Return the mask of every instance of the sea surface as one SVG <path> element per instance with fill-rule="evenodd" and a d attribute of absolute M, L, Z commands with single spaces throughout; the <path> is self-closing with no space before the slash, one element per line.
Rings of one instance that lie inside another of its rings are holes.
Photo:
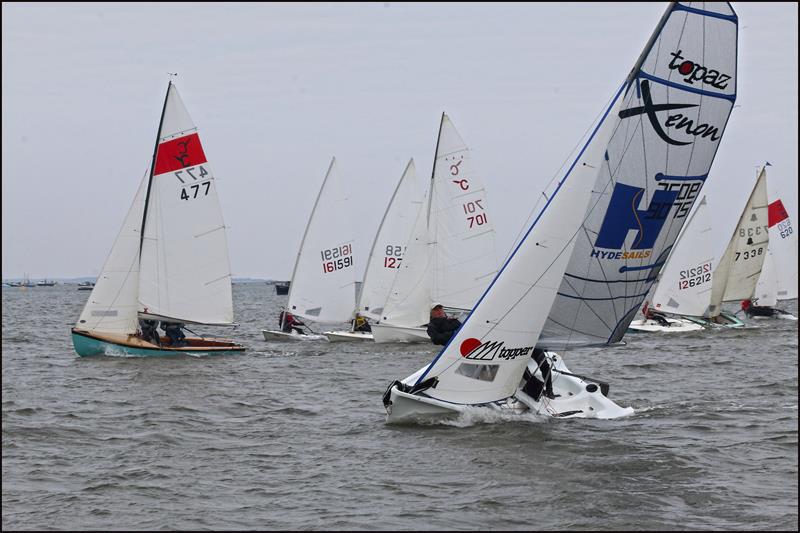
<path fill-rule="evenodd" d="M 161 358 L 77 357 L 69 333 L 91 291 L 78 291 L 74 285 L 2 290 L 2 529 L 111 530 L 176 529 L 392 529 L 709 530 L 798 530 L 798 323 L 785 320 L 749 320 L 746 328 L 685 334 L 627 335 L 625 347 L 569 351 L 564 358 L 571 370 L 611 382 L 610 398 L 637 411 L 632 417 L 611 421 L 468 415 L 444 424 L 387 426 L 381 397 L 390 382 L 416 371 L 435 356 L 435 346 L 332 343 L 285 344 L 263 341 L 261 328 L 274 328 L 279 308 L 287 300 L 267 284 L 234 284 L 236 331 L 202 328 L 203 333 L 232 336 L 249 347 L 244 354 L 196 358 L 182 356 Z M 797 314 L 796 299 L 781 306 Z"/>

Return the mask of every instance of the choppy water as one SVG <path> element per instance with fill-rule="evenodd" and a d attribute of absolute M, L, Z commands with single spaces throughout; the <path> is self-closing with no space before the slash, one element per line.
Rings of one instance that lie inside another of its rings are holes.
<path fill-rule="evenodd" d="M 303 344 L 266 343 L 260 329 L 273 326 L 281 302 L 270 285 L 234 285 L 237 338 L 250 348 L 244 354 L 201 358 L 80 358 L 73 352 L 69 331 L 90 292 L 70 286 L 25 289 L 2 288 L 2 528 L 17 529 L 584 529 L 621 530 L 682 529 L 798 529 L 798 323 L 781 320 L 749 321 L 747 329 L 703 332 L 682 336 L 627 336 L 627 347 L 569 352 L 565 359 L 571 370 L 611 381 L 611 398 L 638 411 L 632 418 L 610 421 L 465 417 L 444 425 L 387 427 L 381 397 L 389 381 L 408 375 L 433 358 L 433 345 Z M 783 306 L 797 314 L 797 300 Z"/>

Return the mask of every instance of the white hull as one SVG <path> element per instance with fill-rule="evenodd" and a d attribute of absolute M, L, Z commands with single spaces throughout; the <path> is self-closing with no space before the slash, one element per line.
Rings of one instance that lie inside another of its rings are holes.
<path fill-rule="evenodd" d="M 322 332 L 330 342 L 350 342 L 369 341 L 373 341 L 373 337 L 372 333 L 368 332 L 338 331 L 333 331 L 329 332 Z"/>
<path fill-rule="evenodd" d="M 664 326 L 656 320 L 648 319 L 632 321 L 629 326 L 629 331 L 638 332 L 686 332 L 702 330 L 705 329 L 700 324 L 687 320 L 667 317 L 668 326 Z"/>
<path fill-rule="evenodd" d="M 614 419 L 632 415 L 635 411 L 632 407 L 623 408 L 602 394 L 601 387 L 592 380 L 571 374 L 566 366 L 558 355 L 548 352 L 548 357 L 553 373 L 553 390 L 556 396 L 553 400 L 542 395 L 537 402 L 519 388 L 513 397 L 501 401 L 478 405 L 453 404 L 425 396 L 399 391 L 395 385 L 390 389 L 389 403 L 386 407 L 387 413 L 387 423 L 410 423 L 451 418 L 456 417 L 467 409 L 474 410 L 479 409 L 516 414 L 534 414 L 562 418 L 579 418 Z M 531 360 L 527 367 L 535 376 L 540 376 L 535 362 Z M 413 382 L 418 374 L 414 374 L 408 380 Z"/>
<path fill-rule="evenodd" d="M 266 341 L 288 341 L 292 342 L 297 341 L 327 341 L 328 339 L 325 335 L 315 334 L 300 334 L 293 331 L 290 333 L 274 330 L 262 330 L 262 333 Z"/>
<path fill-rule="evenodd" d="M 382 343 L 399 342 L 403 343 L 418 342 L 432 342 L 427 333 L 426 327 L 411 327 L 397 326 L 385 324 L 371 324 L 374 341 L 377 343 Z"/>
<path fill-rule="evenodd" d="M 770 317 L 764 316 L 748 316 L 749 319 L 759 320 L 766 319 L 778 319 L 793 320 L 795 321 L 799 319 L 793 315 L 786 313 L 778 313 Z"/>

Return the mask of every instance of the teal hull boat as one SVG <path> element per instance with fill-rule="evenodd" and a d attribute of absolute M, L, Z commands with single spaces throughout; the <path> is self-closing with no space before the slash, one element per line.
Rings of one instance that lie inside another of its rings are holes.
<path fill-rule="evenodd" d="M 188 345 L 183 347 L 173 348 L 152 344 L 132 335 L 127 336 L 123 335 L 96 334 L 72 329 L 72 339 L 75 350 L 79 356 L 102 356 L 143 357 L 184 355 L 197 357 L 202 356 L 221 355 L 244 351 L 246 347 L 227 340 L 219 339 L 186 338 Z"/>

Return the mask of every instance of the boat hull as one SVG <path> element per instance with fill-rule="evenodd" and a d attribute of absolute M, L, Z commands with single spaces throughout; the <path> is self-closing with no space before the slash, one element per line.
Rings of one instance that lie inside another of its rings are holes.
<path fill-rule="evenodd" d="M 325 335 L 317 334 L 300 334 L 293 331 L 289 333 L 276 330 L 262 330 L 262 334 L 266 341 L 293 342 L 322 341 L 327 341 L 328 339 Z"/>
<path fill-rule="evenodd" d="M 702 325 L 685 319 L 665 317 L 669 325 L 665 326 L 655 320 L 648 319 L 632 321 L 629 326 L 628 331 L 632 333 L 641 332 L 682 332 L 699 331 L 705 329 Z"/>
<path fill-rule="evenodd" d="M 621 407 L 604 395 L 600 383 L 585 377 L 572 374 L 558 355 L 548 352 L 548 357 L 553 373 L 553 390 L 556 396 L 553 400 L 542 395 L 537 401 L 519 388 L 514 396 L 500 401 L 477 405 L 465 405 L 446 402 L 420 394 L 413 394 L 399 390 L 395 384 L 391 387 L 387 406 L 387 424 L 403 424 L 441 420 L 456 417 L 468 410 L 475 412 L 479 411 L 508 413 L 513 415 L 532 414 L 558 418 L 616 419 L 634 414 L 634 409 Z M 534 360 L 530 360 L 528 368 L 534 376 L 542 376 Z M 416 379 L 412 376 L 406 380 L 408 385 Z"/>
<path fill-rule="evenodd" d="M 716 318 L 721 322 L 713 322 L 705 318 L 685 316 L 682 318 L 698 324 L 707 328 L 739 328 L 745 326 L 744 322 L 733 314 L 724 311 Z"/>
<path fill-rule="evenodd" d="M 115 335 L 97 334 L 72 329 L 72 338 L 74 349 L 79 356 L 129 356 L 143 357 L 184 355 L 193 356 L 200 356 L 221 355 L 245 351 L 245 347 L 229 340 L 215 339 L 185 338 L 189 345 L 177 348 L 161 347 L 150 343 L 131 335 Z"/>
<path fill-rule="evenodd" d="M 427 342 L 432 342 L 427 333 L 426 328 L 420 327 L 411 327 L 397 326 L 385 324 L 371 324 L 374 341 L 377 343 L 389 343 L 393 342 L 398 343 Z"/>
<path fill-rule="evenodd" d="M 371 332 L 338 331 L 323 332 L 330 342 L 352 342 L 373 341 L 374 338 Z"/>

